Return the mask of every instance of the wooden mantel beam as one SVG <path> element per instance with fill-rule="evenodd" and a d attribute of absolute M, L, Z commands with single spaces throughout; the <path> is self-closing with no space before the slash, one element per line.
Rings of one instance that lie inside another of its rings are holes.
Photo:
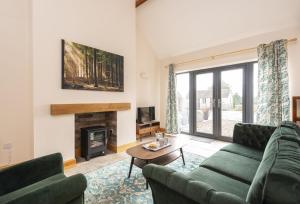
<path fill-rule="evenodd" d="M 123 111 L 128 110 L 132 107 L 130 103 L 94 103 L 92 104 L 86 103 L 82 104 L 51 104 L 50 107 L 50 111 L 51 115 L 61 115 L 68 114 L 85 113 L 102 112 L 119 111 Z"/>
<path fill-rule="evenodd" d="M 148 0 L 136 0 L 136 8 L 147 1 Z"/>

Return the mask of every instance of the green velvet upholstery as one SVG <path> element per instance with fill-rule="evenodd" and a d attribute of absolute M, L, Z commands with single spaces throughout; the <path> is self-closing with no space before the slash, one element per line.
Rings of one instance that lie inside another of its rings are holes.
<path fill-rule="evenodd" d="M 211 170 L 222 174 L 239 181 L 250 185 L 255 175 L 257 169 L 260 163 L 259 161 L 236 154 L 224 151 L 219 151 L 204 161 L 200 166 L 204 167 Z"/>
<path fill-rule="evenodd" d="M 153 198 L 155 204 L 185 204 L 189 203 L 212 204 L 231 204 L 235 203 L 264 204 L 293 204 L 300 203 L 300 129 L 294 124 L 290 122 L 284 122 L 276 129 L 275 127 L 246 124 L 236 124 L 234 131 L 233 143 L 223 148 L 200 164 L 199 168 L 186 175 L 182 174 L 163 166 L 159 166 L 152 164 L 148 165 L 143 168 L 143 173 L 149 183 L 152 190 Z"/>
<path fill-rule="evenodd" d="M 57 153 L 51 155 L 28 161 L 21 163 L 11 167 L 5 168 L 7 169 L 0 170 L 0 181 L 1 179 L 0 188 L 0 196 L 4 194 L 8 193 L 39 181 L 49 177 L 63 172 L 63 165 L 62 158 L 61 154 Z"/>
<path fill-rule="evenodd" d="M 199 167 L 199 168 L 195 170 L 188 174 L 186 175 L 188 176 L 195 180 L 203 182 L 208 184 L 212 186 L 215 191 L 230 193 L 236 195 L 245 200 L 247 195 L 248 190 L 250 186 L 250 185 L 240 181 L 227 176 L 221 173 L 216 172 L 211 170 L 204 167 Z"/>
<path fill-rule="evenodd" d="M 233 135 L 233 143 L 239 144 L 256 149 L 263 151 L 265 148 L 269 139 L 275 130 L 277 128 L 272 126 L 267 126 L 251 124 L 245 124 L 239 123 L 235 125 Z"/>
<path fill-rule="evenodd" d="M 67 177 L 63 174 L 63 163 L 61 154 L 58 153 L 46 156 L 35 159 L 4 169 L 0 171 L 0 203 L 18 204 L 47 204 L 80 203 L 84 203 L 84 191 L 87 186 L 86 179 L 81 173 L 73 176 Z"/>
<path fill-rule="evenodd" d="M 232 153 L 236 154 L 253 159 L 258 160 L 256 161 L 261 161 L 263 156 L 263 151 L 262 151 L 255 149 L 251 148 L 241 145 L 233 143 L 222 148 L 221 151 L 231 152 Z"/>
<path fill-rule="evenodd" d="M 254 179 L 248 192 L 247 201 L 251 203 L 279 204 L 280 203 L 300 203 L 300 135 L 298 134 L 299 130 L 294 124 L 285 123 L 278 127 L 270 139 L 264 153 L 264 155 Z"/>
<path fill-rule="evenodd" d="M 149 182 L 151 187 L 154 201 L 155 204 L 191 204 L 198 203 L 219 204 L 223 204 L 225 200 L 227 204 L 245 204 L 245 200 L 231 193 L 225 192 L 220 192 L 216 191 L 214 187 L 207 183 L 197 179 L 193 179 L 192 175 L 185 175 L 175 171 L 167 167 L 150 164 L 143 168 L 143 173 Z M 216 178 L 214 184 L 219 186 L 220 189 L 224 189 L 227 187 L 220 182 L 218 182 Z M 243 188 L 248 189 L 247 184 Z M 194 174 L 195 178 L 198 176 Z"/>

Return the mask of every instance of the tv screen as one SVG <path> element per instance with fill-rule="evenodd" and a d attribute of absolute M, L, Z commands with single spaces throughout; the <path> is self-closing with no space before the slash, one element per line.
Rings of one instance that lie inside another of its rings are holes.
<path fill-rule="evenodd" d="M 140 107 L 139 109 L 138 107 L 137 114 L 137 119 L 138 123 L 144 123 L 149 122 L 155 120 L 155 107 Z"/>

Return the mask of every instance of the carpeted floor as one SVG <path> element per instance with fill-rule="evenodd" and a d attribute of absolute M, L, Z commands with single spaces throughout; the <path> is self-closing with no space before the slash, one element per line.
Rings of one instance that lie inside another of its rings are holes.
<path fill-rule="evenodd" d="M 85 174 L 88 182 L 88 186 L 85 192 L 85 203 L 90 204 L 102 203 L 105 204 L 111 203 L 118 204 L 152 204 L 152 197 L 150 187 L 147 191 L 146 187 L 145 180 L 142 174 L 142 170 L 134 166 L 132 171 L 131 178 L 127 178 L 129 169 L 130 159 L 128 158 L 98 169 L 91 172 Z M 198 167 L 200 163 L 205 159 L 198 155 L 192 153 L 184 152 L 186 163 L 185 167 L 183 165 L 181 157 L 167 166 L 174 169 L 181 172 L 187 173 Z"/>

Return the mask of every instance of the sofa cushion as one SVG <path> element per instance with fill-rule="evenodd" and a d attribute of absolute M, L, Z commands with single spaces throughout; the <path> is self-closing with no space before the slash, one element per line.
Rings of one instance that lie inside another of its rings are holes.
<path fill-rule="evenodd" d="M 234 127 L 233 138 L 233 142 L 239 144 L 246 146 L 263 151 L 265 148 L 267 144 L 269 139 L 273 133 L 275 131 L 276 127 L 253 124 L 237 123 Z"/>
<path fill-rule="evenodd" d="M 199 167 L 187 175 L 188 176 L 195 180 L 203 182 L 208 184 L 213 187 L 216 191 L 230 193 L 238 196 L 242 198 L 242 199 L 246 199 L 247 194 L 249 187 L 249 185 L 239 181 L 226 176 L 217 172 L 211 170 L 204 167 Z"/>
<path fill-rule="evenodd" d="M 41 187 L 45 186 L 58 180 L 64 179 L 65 177 L 66 176 L 62 173 L 52 176 L 45 179 L 30 185 L 7 194 L 4 196 L 0 197 L 0 203 L 5 202 L 10 200 L 14 200 L 15 197 L 19 197 L 28 193 L 29 192 L 33 192 Z M 47 199 L 46 197 L 45 199 Z"/>
<path fill-rule="evenodd" d="M 262 160 L 263 155 L 263 151 L 262 151 L 255 149 L 247 147 L 243 145 L 232 143 L 234 144 L 230 144 L 222 148 L 221 151 L 225 151 L 233 153 L 247 157 L 253 159 L 260 161 Z"/>
<path fill-rule="evenodd" d="M 300 203 L 300 142 L 299 129 L 291 123 L 285 123 L 278 127 L 271 137 L 266 147 L 262 161 L 253 180 L 247 196 L 247 201 L 251 204 L 263 204 L 296 203 Z"/>
<path fill-rule="evenodd" d="M 257 169 L 260 163 L 259 161 L 233 153 L 225 151 L 219 151 L 207 159 L 203 162 L 202 162 L 200 166 L 207 168 L 232 178 L 248 184 L 250 185 L 255 175 Z"/>
<path fill-rule="evenodd" d="M 56 153 L 48 155 L 27 161 L 8 167 L 9 168 L 0 169 L 0 196 L 17 190 L 52 176 L 63 172 L 63 159 L 61 153 Z"/>

